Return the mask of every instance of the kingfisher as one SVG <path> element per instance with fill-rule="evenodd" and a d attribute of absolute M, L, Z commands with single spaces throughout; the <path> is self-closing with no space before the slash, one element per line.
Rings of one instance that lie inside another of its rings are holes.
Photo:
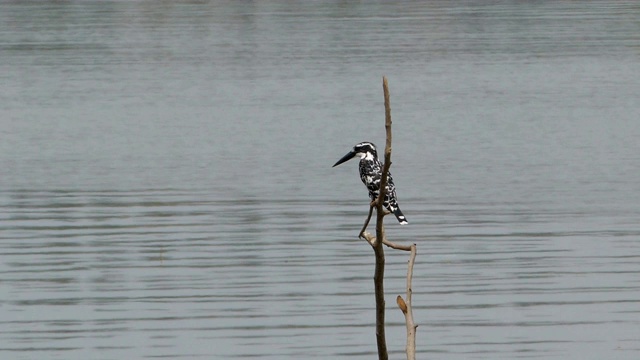
<path fill-rule="evenodd" d="M 374 144 L 370 142 L 362 142 L 355 145 L 352 150 L 334 164 L 333 167 L 341 164 L 357 156 L 360 157 L 359 170 L 361 180 L 369 191 L 369 196 L 372 201 L 376 200 L 379 194 L 380 184 L 382 176 L 382 171 L 383 165 L 378 159 L 376 148 Z M 383 205 L 385 209 L 394 214 L 401 225 L 408 224 L 408 221 L 400 209 L 397 200 L 394 182 L 389 172 L 386 187 L 386 193 Z"/>

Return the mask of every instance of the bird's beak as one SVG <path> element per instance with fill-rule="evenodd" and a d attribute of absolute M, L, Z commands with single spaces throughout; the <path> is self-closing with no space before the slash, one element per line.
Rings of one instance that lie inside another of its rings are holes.
<path fill-rule="evenodd" d="M 335 163 L 333 166 L 334 167 L 343 163 L 351 159 L 356 156 L 356 153 L 353 151 L 351 151 L 348 153 Z"/>

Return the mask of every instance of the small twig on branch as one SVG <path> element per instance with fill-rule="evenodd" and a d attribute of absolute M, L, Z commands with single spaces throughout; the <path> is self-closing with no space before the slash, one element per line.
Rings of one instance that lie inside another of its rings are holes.
<path fill-rule="evenodd" d="M 398 244 L 390 241 L 384 237 L 382 242 L 385 246 L 398 250 L 407 251 L 411 251 L 411 246 L 407 245 Z M 360 237 L 366 239 L 373 247 L 375 243 L 376 245 L 376 237 L 370 233 L 365 231 L 363 231 Z"/>
<path fill-rule="evenodd" d="M 359 238 L 363 238 L 364 236 L 364 234 L 372 216 L 372 214 L 374 207 L 372 204 L 370 207 L 368 216 L 364 224 L 362 229 L 359 234 Z M 373 243 L 371 243 L 372 245 L 373 247 Z"/>

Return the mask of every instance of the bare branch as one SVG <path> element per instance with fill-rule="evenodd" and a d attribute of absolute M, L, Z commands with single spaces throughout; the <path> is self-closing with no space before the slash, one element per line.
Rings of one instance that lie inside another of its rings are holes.
<path fill-rule="evenodd" d="M 385 318 L 384 281 L 384 268 L 385 264 L 384 249 L 382 245 L 383 241 L 375 241 L 373 242 L 368 240 L 373 247 L 376 261 L 375 265 L 374 276 L 376 307 L 376 335 L 379 360 L 387 360 L 388 356 L 386 344 L 385 327 L 384 328 Z M 382 174 L 376 205 L 376 239 L 384 239 L 384 221 L 385 211 L 383 207 L 388 179 L 389 168 L 391 163 L 390 159 L 391 153 L 391 123 L 390 106 L 388 84 L 386 77 L 383 77 L 383 85 L 385 112 L 386 146 L 385 144 L 385 161 L 383 165 Z"/>
<path fill-rule="evenodd" d="M 397 295 L 396 302 L 405 316 L 407 331 L 407 347 L 406 351 L 408 360 L 415 360 L 415 336 L 417 325 L 414 324 L 411 303 L 412 292 L 411 287 L 413 269 L 416 253 L 416 244 L 408 245 L 397 244 L 386 239 L 383 221 L 388 212 L 384 208 L 384 200 L 386 196 L 389 169 L 391 164 L 391 144 L 392 138 L 390 105 L 388 83 L 386 77 L 383 77 L 383 86 L 385 110 L 385 118 L 386 140 L 384 156 L 384 161 L 378 196 L 371 204 L 368 216 L 359 234 L 359 238 L 364 238 L 373 248 L 375 255 L 375 268 L 374 277 L 376 308 L 376 336 L 379 360 L 388 360 L 385 333 L 384 268 L 385 264 L 384 245 L 394 249 L 411 252 L 407 277 L 407 285 L 406 300 Z M 376 208 L 376 236 L 366 232 L 374 207 Z"/>
<path fill-rule="evenodd" d="M 397 300 L 398 305 L 405 317 L 407 336 L 406 350 L 407 360 L 415 360 L 416 344 L 416 334 L 417 326 L 414 321 L 412 310 L 412 282 L 413 268 L 417 252 L 416 245 L 412 244 L 410 247 L 410 258 L 408 263 L 406 293 L 406 301 L 402 299 L 402 297 L 398 295 Z"/>

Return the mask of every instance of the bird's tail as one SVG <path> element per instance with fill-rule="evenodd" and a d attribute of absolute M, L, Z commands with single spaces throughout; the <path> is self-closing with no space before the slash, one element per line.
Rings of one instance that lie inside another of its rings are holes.
<path fill-rule="evenodd" d="M 408 222 L 406 218 L 402 212 L 399 207 L 396 207 L 394 214 L 401 225 L 405 225 L 409 223 Z"/>

